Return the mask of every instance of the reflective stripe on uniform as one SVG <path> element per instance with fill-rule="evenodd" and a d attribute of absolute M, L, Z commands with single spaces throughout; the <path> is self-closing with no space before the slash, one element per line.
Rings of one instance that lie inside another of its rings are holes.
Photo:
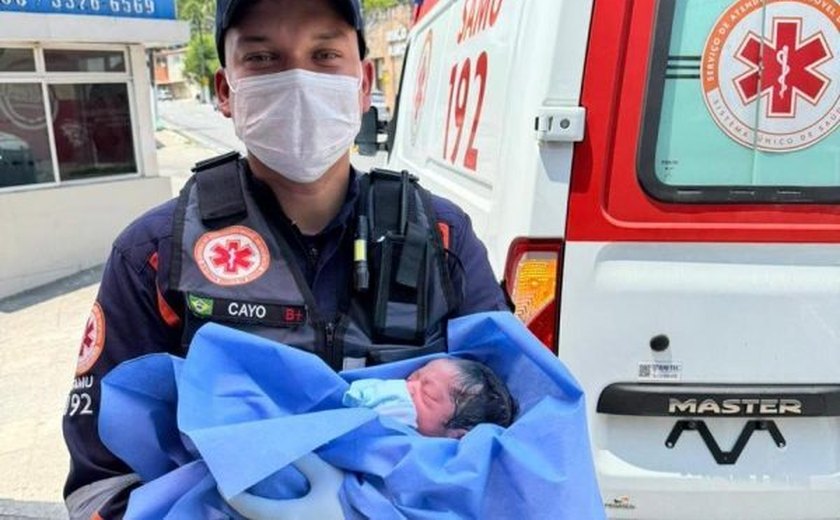
<path fill-rule="evenodd" d="M 157 293 L 157 300 L 158 312 L 165 323 L 170 327 L 178 327 L 181 323 L 181 318 L 171 307 L 165 299 L 158 286 L 156 289 Z"/>
<path fill-rule="evenodd" d="M 161 317 L 166 324 L 171 327 L 177 327 L 181 325 L 181 317 L 176 313 L 165 299 L 156 281 L 157 302 L 158 310 Z M 158 270 L 159 260 L 158 253 L 154 252 L 148 260 L 149 265 L 157 272 Z"/>
<path fill-rule="evenodd" d="M 437 224 L 438 230 L 439 230 L 442 243 L 444 249 L 448 250 L 450 246 L 450 227 L 448 223 L 443 221 L 438 221 Z"/>
<path fill-rule="evenodd" d="M 111 498 L 124 489 L 142 480 L 138 474 L 128 474 L 94 482 L 76 490 L 65 499 L 65 503 L 70 520 L 90 520 L 99 516 L 98 512 Z"/>

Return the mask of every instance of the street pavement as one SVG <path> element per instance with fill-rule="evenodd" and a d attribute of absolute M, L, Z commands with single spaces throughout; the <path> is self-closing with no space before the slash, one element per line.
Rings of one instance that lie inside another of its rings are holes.
<path fill-rule="evenodd" d="M 61 435 L 61 419 L 72 382 L 82 331 L 98 289 L 101 268 L 95 268 L 38 288 L 0 300 L 0 438 L 0 519 L 66 519 L 61 492 L 69 461 Z M 190 167 L 197 161 L 234 149 L 244 149 L 233 132 L 232 125 L 210 106 L 187 100 L 158 103 L 161 128 L 156 134 L 160 174 L 170 178 L 174 196 L 188 179 Z M 352 156 L 352 163 L 361 169 L 384 165 L 385 155 L 381 153 L 373 157 Z"/>
<path fill-rule="evenodd" d="M 158 119 L 167 128 L 173 128 L 186 135 L 199 146 L 211 151 L 211 155 L 225 153 L 234 150 L 245 152 L 245 147 L 236 136 L 232 122 L 214 109 L 212 105 L 199 103 L 194 100 L 181 100 L 161 101 L 157 103 Z"/>
<path fill-rule="evenodd" d="M 82 329 L 96 293 L 96 273 L 87 273 L 0 301 L 0 424 L 0 518 L 38 518 L 53 519 L 66 518 L 61 502 L 61 490 L 68 467 L 68 459 L 61 437 L 61 420 L 68 391 L 72 382 Z"/>

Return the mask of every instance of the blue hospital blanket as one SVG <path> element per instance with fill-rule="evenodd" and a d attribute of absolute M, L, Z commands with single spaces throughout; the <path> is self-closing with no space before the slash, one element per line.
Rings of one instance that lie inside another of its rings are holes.
<path fill-rule="evenodd" d="M 449 355 L 482 361 L 503 379 L 520 405 L 520 414 L 509 428 L 483 423 L 459 439 L 423 437 L 412 429 L 365 408 L 342 408 L 340 399 L 352 381 L 363 378 L 400 379 L 442 353 L 336 374 L 315 355 L 213 323 L 203 326 L 195 336 L 185 360 L 165 354 L 149 355 L 120 364 L 103 379 L 99 429 L 104 444 L 138 474 L 145 483 L 131 493 L 126 519 L 241 518 L 223 500 L 245 491 L 270 498 L 295 498 L 306 494 L 308 482 L 290 463 L 313 451 L 326 461 L 347 472 L 340 497 L 346 518 L 407 519 L 510 519 L 597 520 L 605 517 L 592 462 L 582 390 L 568 371 L 511 313 L 493 312 L 454 319 L 448 326 Z"/>

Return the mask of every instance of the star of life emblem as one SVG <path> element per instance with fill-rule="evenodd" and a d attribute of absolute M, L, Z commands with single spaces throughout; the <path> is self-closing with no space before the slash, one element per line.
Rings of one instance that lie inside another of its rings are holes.
<path fill-rule="evenodd" d="M 424 40 L 422 52 L 418 64 L 418 70 L 416 76 L 415 89 L 412 106 L 413 114 L 411 121 L 410 133 L 412 146 L 416 144 L 417 138 L 420 130 L 422 117 L 427 96 L 427 88 L 431 65 L 431 56 L 433 40 L 433 31 L 429 29 Z"/>
<path fill-rule="evenodd" d="M 715 122 L 730 138 L 747 147 L 767 152 L 789 152 L 808 148 L 826 137 L 840 125 L 840 31 L 840 6 L 832 2 L 813 3 L 806 0 L 741 0 L 731 5 L 716 22 L 705 43 L 701 69 L 704 100 Z"/>
<path fill-rule="evenodd" d="M 95 302 L 91 312 L 85 325 L 84 331 L 79 350 L 76 370 L 75 373 L 76 377 L 83 375 L 91 369 L 101 355 L 104 346 L 106 330 L 104 313 L 99 303 Z"/>
<path fill-rule="evenodd" d="M 228 286 L 245 284 L 255 280 L 264 274 L 270 264 L 270 256 L 267 245 L 260 235 L 246 226 L 233 226 L 216 231 L 206 233 L 199 238 L 194 247 L 194 258 L 200 270 L 208 280 L 218 285 Z"/>

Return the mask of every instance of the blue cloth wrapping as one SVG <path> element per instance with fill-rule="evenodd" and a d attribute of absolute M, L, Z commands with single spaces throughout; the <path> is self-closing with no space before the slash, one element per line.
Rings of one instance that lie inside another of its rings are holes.
<path fill-rule="evenodd" d="M 340 497 L 346 518 L 404 519 L 538 519 L 573 520 L 605 518 L 591 457 L 582 391 L 568 370 L 510 313 L 493 312 L 460 318 L 449 322 L 449 355 L 482 361 L 504 380 L 521 407 L 515 423 L 506 429 L 492 424 L 480 424 L 460 440 L 424 437 L 404 425 L 364 408 L 342 408 L 340 399 L 351 381 L 363 378 L 401 379 L 440 354 L 336 374 L 315 355 L 215 324 L 204 325 L 195 336 L 186 360 L 163 354 L 145 356 L 121 364 L 103 379 L 99 429 L 104 444 L 139 474 L 145 484 L 132 492 L 126 518 L 157 520 L 164 518 L 241 518 L 223 500 L 244 491 L 272 498 L 294 498 L 307 493 L 306 479 L 289 463 L 314 450 L 322 459 L 348 472 Z"/>

